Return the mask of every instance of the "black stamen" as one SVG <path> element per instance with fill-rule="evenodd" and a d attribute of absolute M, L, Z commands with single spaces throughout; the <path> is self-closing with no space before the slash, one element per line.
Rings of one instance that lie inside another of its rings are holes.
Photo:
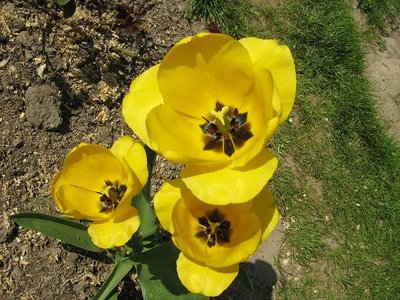
<path fill-rule="evenodd" d="M 102 194 L 101 198 L 100 196 L 100 201 L 104 203 L 111 201 L 110 200 L 108 196 L 104 194 Z"/>
<path fill-rule="evenodd" d="M 207 236 L 211 233 L 211 229 L 207 228 L 204 229 L 196 233 L 196 237 L 203 238 L 209 237 Z"/>
<path fill-rule="evenodd" d="M 230 241 L 230 231 L 218 231 L 216 232 L 217 238 L 217 243 L 223 245 L 221 244 L 229 243 Z"/>
<path fill-rule="evenodd" d="M 207 214 L 208 219 L 213 223 L 218 223 L 222 221 L 223 221 L 224 217 L 216 207 L 215 209 Z"/>
<path fill-rule="evenodd" d="M 215 111 L 219 112 L 217 111 L 221 111 L 224 106 L 223 104 L 222 104 L 218 101 L 216 102 Z"/>
<path fill-rule="evenodd" d="M 224 136 L 224 144 L 223 142 L 224 149 L 224 153 L 230 157 L 232 156 L 235 151 L 235 149 L 232 141 L 230 137 L 231 136 Z"/>
<path fill-rule="evenodd" d="M 219 229 L 224 231 L 229 230 L 231 225 L 230 221 L 226 220 L 225 220 L 221 222 L 219 226 Z"/>
<path fill-rule="evenodd" d="M 207 218 L 204 216 L 199 218 L 198 219 L 199 224 L 206 227 L 210 227 L 210 225 Z"/>

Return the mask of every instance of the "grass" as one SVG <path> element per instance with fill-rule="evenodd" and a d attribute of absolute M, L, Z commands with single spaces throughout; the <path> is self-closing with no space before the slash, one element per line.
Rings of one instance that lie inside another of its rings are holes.
<path fill-rule="evenodd" d="M 365 77 L 365 58 L 362 48 L 363 38 L 353 18 L 349 1 L 343 0 L 288 0 L 278 7 L 262 6 L 251 12 L 258 22 L 250 22 L 251 26 L 243 29 L 240 35 L 251 35 L 267 38 L 277 38 L 291 48 L 296 61 L 298 80 L 298 91 L 292 121 L 284 124 L 274 139 L 274 148 L 282 163 L 271 184 L 286 227 L 285 238 L 286 252 L 278 263 L 281 273 L 278 297 L 285 299 L 399 299 L 400 288 L 400 151 L 378 118 L 370 84 Z M 368 15 L 379 14 L 386 17 L 388 10 L 375 11 L 377 2 L 369 1 Z M 289 266 L 283 266 L 282 259 L 288 257 L 291 262 Z M 388 0 L 384 3 L 396 3 Z"/>
<path fill-rule="evenodd" d="M 394 23 L 395 27 L 399 25 L 400 6 L 400 2 L 397 0 L 359 0 L 359 6 L 362 11 L 367 17 L 369 23 L 373 28 L 378 30 L 382 33 L 387 33 L 386 24 L 388 21 Z"/>
<path fill-rule="evenodd" d="M 191 6 L 190 15 L 191 17 L 196 16 L 204 19 L 206 25 L 214 24 L 218 26 L 218 28 L 224 32 L 236 37 L 244 30 L 247 30 L 247 18 L 250 13 L 243 5 L 243 1 L 239 0 L 191 0 Z"/>

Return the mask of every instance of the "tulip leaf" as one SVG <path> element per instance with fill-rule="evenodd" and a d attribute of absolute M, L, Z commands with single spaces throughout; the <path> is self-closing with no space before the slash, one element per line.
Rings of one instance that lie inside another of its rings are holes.
<path fill-rule="evenodd" d="M 175 263 L 179 255 L 179 251 L 176 248 L 172 243 L 173 242 L 168 242 L 155 247 L 147 251 L 141 253 L 132 257 L 132 259 L 137 263 L 153 265 L 164 264 L 168 264 Z"/>
<path fill-rule="evenodd" d="M 154 228 L 155 224 L 156 218 L 153 208 L 150 206 L 149 202 L 142 192 L 136 196 L 134 197 L 132 201 L 132 205 L 138 210 L 140 217 L 140 225 L 138 231 L 138 232 L 142 234 Z"/>
<path fill-rule="evenodd" d="M 250 278 L 248 274 L 241 264 L 239 266 L 239 272 L 237 278 L 240 282 L 242 284 L 250 291 L 253 293 L 254 291 L 254 287 L 253 283 Z"/>
<path fill-rule="evenodd" d="M 107 279 L 103 284 L 94 298 L 96 300 L 117 299 L 115 293 L 116 295 L 115 289 L 119 283 L 128 273 L 132 268 L 134 266 L 134 262 L 127 257 L 125 258 L 116 260 L 114 267 L 111 273 Z M 111 296 L 110 294 L 114 292 Z"/>
<path fill-rule="evenodd" d="M 57 0 L 57 4 L 60 6 L 64 6 L 69 2 L 72 0 Z"/>
<path fill-rule="evenodd" d="M 144 300 L 173 300 L 177 299 L 194 300 L 201 300 L 208 299 L 208 297 L 198 294 L 193 294 L 187 291 L 180 281 L 177 274 L 175 263 L 170 263 L 168 264 L 163 264 L 151 265 L 141 264 L 137 267 L 140 284 Z"/>
<path fill-rule="evenodd" d="M 104 250 L 94 245 L 89 236 L 87 230 L 87 226 L 84 225 L 75 221 L 39 213 L 22 213 L 11 216 L 11 219 L 17 224 L 26 228 L 36 230 L 48 236 L 61 240 L 61 241 L 91 252 L 102 252 Z"/>
<path fill-rule="evenodd" d="M 143 295 L 143 300 L 167 300 L 180 299 L 197 300 L 208 299 L 208 297 L 196 294 L 189 293 L 179 280 L 176 269 L 176 261 L 179 255 L 179 252 L 171 242 L 167 242 L 133 257 L 132 260 L 136 262 L 136 266 Z"/>

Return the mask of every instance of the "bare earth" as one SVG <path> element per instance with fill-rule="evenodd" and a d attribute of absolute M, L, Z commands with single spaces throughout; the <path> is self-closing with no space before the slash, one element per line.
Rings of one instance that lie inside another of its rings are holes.
<path fill-rule="evenodd" d="M 387 48 L 384 52 L 380 52 L 376 46 L 369 47 L 367 55 L 368 67 L 368 76 L 372 83 L 378 106 L 380 115 L 388 126 L 389 132 L 400 144 L 400 30 L 389 32 L 389 36 L 384 38 Z"/>

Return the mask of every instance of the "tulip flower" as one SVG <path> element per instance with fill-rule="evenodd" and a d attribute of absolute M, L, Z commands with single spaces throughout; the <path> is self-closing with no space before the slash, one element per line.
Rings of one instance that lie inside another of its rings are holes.
<path fill-rule="evenodd" d="M 277 40 L 264 40 L 256 38 L 245 38 L 238 41 L 224 34 L 203 34 L 187 37 L 176 44 L 166 55 L 160 64 L 153 66 L 134 80 L 123 102 L 123 115 L 127 123 L 143 142 L 167 159 L 188 165 L 180 174 L 186 185 L 198 198 L 207 203 L 220 205 L 245 202 L 255 197 L 262 189 L 273 174 L 277 166 L 277 159 L 264 147 L 279 126 L 286 118 L 292 109 L 296 87 L 295 64 L 287 46 L 278 45 Z"/>
<path fill-rule="evenodd" d="M 182 283 L 190 292 L 203 294 L 207 296 L 216 296 L 222 293 L 231 283 L 238 274 L 239 263 L 244 261 L 255 252 L 259 244 L 263 242 L 278 223 L 279 214 L 270 191 L 263 189 L 256 197 L 245 203 L 221 205 L 211 205 L 201 201 L 187 188 L 181 179 L 177 179 L 163 185 L 154 198 L 154 205 L 156 214 L 163 228 L 171 233 L 173 242 L 181 252 L 177 261 L 177 273 Z"/>
<path fill-rule="evenodd" d="M 110 149 L 97 145 L 83 143 L 73 149 L 67 156 L 64 162 L 62 170 L 57 173 L 52 182 L 51 192 L 56 205 L 63 214 L 76 219 L 83 219 L 92 221 L 88 228 L 88 232 L 94 244 L 103 249 L 124 245 L 138 229 L 140 222 L 138 212 L 131 204 L 132 197 L 138 194 L 146 182 L 148 177 L 146 154 L 142 145 L 126 135 L 118 139 Z"/>

